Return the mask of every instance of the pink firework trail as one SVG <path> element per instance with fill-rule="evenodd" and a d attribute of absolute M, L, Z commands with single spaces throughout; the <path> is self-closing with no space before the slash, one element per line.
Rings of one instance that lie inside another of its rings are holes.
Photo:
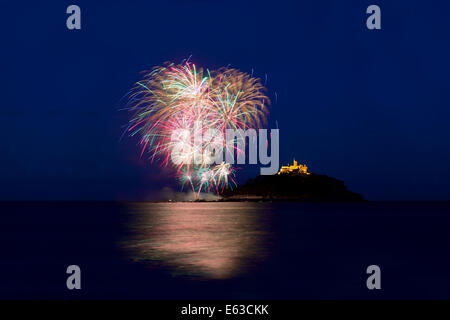
<path fill-rule="evenodd" d="M 265 123 L 270 101 L 266 95 L 266 88 L 261 84 L 260 79 L 235 69 L 223 68 L 213 71 L 197 68 L 194 64 L 187 62 L 180 65 L 169 63 L 164 66 L 158 66 L 144 76 L 128 94 L 128 106 L 131 116 L 127 131 L 130 136 L 140 136 L 141 156 L 148 151 L 151 161 L 157 160 L 164 166 L 172 165 L 170 158 L 176 157 L 176 175 L 181 183 L 188 185 L 197 196 L 201 191 L 214 192 L 220 195 L 225 189 L 235 185 L 234 175 L 235 170 L 229 163 L 211 164 L 209 160 L 193 164 L 194 153 L 203 154 L 206 148 L 214 147 L 215 139 L 204 139 L 200 145 L 196 145 L 190 136 L 176 135 L 177 132 L 187 131 L 204 136 L 211 129 L 217 130 L 225 135 L 227 129 L 258 129 Z M 185 145 L 186 152 L 173 153 L 174 146 Z M 201 127 L 194 126 L 199 122 L 203 123 Z M 246 151 L 236 149 L 237 153 Z"/>

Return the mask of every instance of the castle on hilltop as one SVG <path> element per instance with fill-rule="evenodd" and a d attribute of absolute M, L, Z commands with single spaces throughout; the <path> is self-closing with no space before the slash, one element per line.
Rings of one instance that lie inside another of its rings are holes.
<path fill-rule="evenodd" d="M 311 173 L 309 173 L 306 165 L 301 165 L 303 164 L 298 165 L 296 160 L 294 158 L 293 163 L 293 165 L 282 166 L 280 170 L 277 174 L 279 175 L 281 174 L 285 174 L 296 173 L 309 175 Z"/>

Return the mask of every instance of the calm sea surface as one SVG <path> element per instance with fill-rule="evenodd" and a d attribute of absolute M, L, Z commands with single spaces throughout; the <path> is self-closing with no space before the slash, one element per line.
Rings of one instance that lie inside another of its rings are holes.
<path fill-rule="evenodd" d="M 0 203 L 0 249 L 0 298 L 75 298 L 244 299 L 276 299 L 409 298 L 450 298 L 450 250 L 449 233 L 450 203 L 241 203 Z M 66 289 L 66 267 L 74 264 L 80 266 L 82 273 L 82 290 L 70 291 Z M 369 291 L 366 287 L 366 267 L 373 264 L 380 266 L 382 291 Z"/>

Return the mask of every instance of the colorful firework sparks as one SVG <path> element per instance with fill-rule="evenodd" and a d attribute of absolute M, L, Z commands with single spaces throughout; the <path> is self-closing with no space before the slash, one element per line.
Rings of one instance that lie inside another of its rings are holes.
<path fill-rule="evenodd" d="M 226 188 L 235 184 L 233 177 L 235 171 L 230 164 L 224 163 L 213 165 L 208 157 L 201 157 L 200 161 L 192 161 L 196 154 L 204 155 L 207 148 L 223 147 L 228 142 L 216 139 L 211 133 L 212 129 L 225 135 L 227 129 L 243 130 L 260 128 L 265 122 L 268 111 L 267 106 L 270 102 L 265 93 L 266 89 L 258 79 L 236 69 L 223 68 L 213 71 L 197 68 L 194 64 L 187 62 L 180 65 L 170 63 L 155 68 L 143 77 L 129 93 L 128 108 L 132 115 L 127 131 L 132 136 L 140 136 L 141 156 L 148 151 L 151 161 L 159 161 L 163 166 L 174 165 L 177 171 L 177 175 L 182 183 L 190 186 L 195 193 L 202 191 L 213 191 L 219 194 Z M 196 134 L 205 137 L 199 145 L 191 138 Z M 175 146 L 184 146 L 181 150 L 175 151 Z M 183 133 L 195 131 L 193 135 Z M 245 152 L 245 150 L 236 150 L 236 152 Z"/>

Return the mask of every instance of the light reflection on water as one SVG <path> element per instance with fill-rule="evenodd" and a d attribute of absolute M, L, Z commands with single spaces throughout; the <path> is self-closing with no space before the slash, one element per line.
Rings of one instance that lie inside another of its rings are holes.
<path fill-rule="evenodd" d="M 158 266 L 168 270 L 177 275 L 200 277 L 214 279 L 224 279 L 236 276 L 254 267 L 268 255 L 271 238 L 269 227 L 272 213 L 258 203 L 142 203 L 130 205 L 129 211 L 132 216 L 129 225 L 129 234 L 120 244 L 129 258 L 137 262 L 146 263 L 153 267 Z"/>

